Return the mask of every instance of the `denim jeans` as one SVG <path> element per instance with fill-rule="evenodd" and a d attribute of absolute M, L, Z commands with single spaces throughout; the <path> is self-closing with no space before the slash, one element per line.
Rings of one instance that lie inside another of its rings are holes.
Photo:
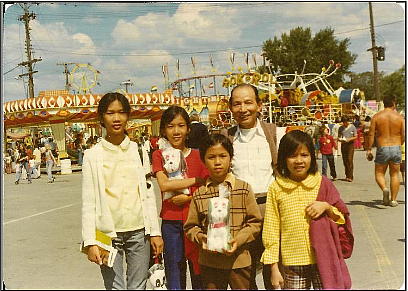
<path fill-rule="evenodd" d="M 28 161 L 24 161 L 19 164 L 19 169 L 18 173 L 16 170 L 16 182 L 18 182 L 20 180 L 22 173 L 23 166 L 25 168 L 27 175 L 28 182 L 29 181 L 31 181 L 31 175 L 29 167 L 29 165 Z"/>
<path fill-rule="evenodd" d="M 112 268 L 102 265 L 101 270 L 106 290 L 122 290 L 126 289 L 131 290 L 142 290 L 146 289 L 146 284 L 147 280 L 150 256 L 150 244 L 149 237 L 145 235 L 145 229 L 135 231 L 123 232 L 116 233 L 118 237 L 112 240 L 112 246 L 118 250 L 118 252 Z M 124 273 L 123 264 L 124 254 L 125 256 L 127 266 L 126 271 L 126 283 Z"/>
<path fill-rule="evenodd" d="M 327 161 L 329 164 L 330 170 L 330 174 L 332 177 L 333 178 L 337 178 L 337 174 L 336 174 L 334 158 L 333 154 L 328 155 L 324 154 L 322 154 L 322 175 L 327 176 Z"/>
<path fill-rule="evenodd" d="M 82 166 L 83 160 L 83 152 L 82 150 L 78 150 L 78 166 Z"/>
<path fill-rule="evenodd" d="M 164 257 L 165 271 L 167 286 L 168 290 L 186 290 L 186 271 L 187 265 L 184 253 L 184 238 L 183 221 L 178 221 L 162 220 L 162 236 L 164 243 Z M 192 289 L 195 290 L 200 290 L 202 287 L 200 275 L 195 275 L 192 267 L 192 263 L 189 261 L 189 267 Z"/>
<path fill-rule="evenodd" d="M 53 180 L 52 169 L 54 163 L 53 160 L 47 160 L 46 163 L 46 169 L 48 177 L 48 182 L 51 182 Z"/>

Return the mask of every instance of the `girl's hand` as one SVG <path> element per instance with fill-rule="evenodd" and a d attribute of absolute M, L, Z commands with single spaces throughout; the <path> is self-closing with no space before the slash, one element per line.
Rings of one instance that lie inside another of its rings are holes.
<path fill-rule="evenodd" d="M 103 259 L 100 254 L 100 252 L 98 248 L 98 246 L 94 245 L 90 246 L 89 245 L 88 252 L 88 260 L 95 263 L 99 265 L 102 265 Z"/>
<path fill-rule="evenodd" d="M 278 267 L 278 263 L 275 263 L 271 265 L 271 279 L 272 287 L 275 289 L 282 289 L 284 286 L 284 280 L 280 272 Z"/>
<path fill-rule="evenodd" d="M 207 180 L 200 177 L 195 177 L 195 182 L 196 180 L 195 184 L 198 186 L 204 185 L 206 181 Z"/>
<path fill-rule="evenodd" d="M 190 201 L 191 199 L 189 195 L 181 194 L 177 195 L 176 195 L 171 198 L 172 203 L 173 203 L 178 206 L 183 206 L 185 203 Z"/>
<path fill-rule="evenodd" d="M 232 246 L 230 250 L 224 250 L 224 254 L 228 255 L 229 256 L 233 254 L 237 249 L 237 243 L 235 239 L 231 239 L 229 242 L 229 244 L 233 245 Z"/>
<path fill-rule="evenodd" d="M 154 236 L 150 237 L 150 243 L 152 247 L 153 254 L 155 257 L 162 253 L 163 252 L 163 248 L 164 244 L 162 237 L 158 236 Z"/>
<path fill-rule="evenodd" d="M 330 208 L 330 206 L 327 202 L 321 201 L 314 201 L 306 207 L 306 214 L 312 219 L 316 219 L 320 217 L 324 212 Z"/>

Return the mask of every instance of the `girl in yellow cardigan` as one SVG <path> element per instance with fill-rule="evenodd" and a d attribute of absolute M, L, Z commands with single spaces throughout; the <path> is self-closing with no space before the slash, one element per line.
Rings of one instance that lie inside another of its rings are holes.
<path fill-rule="evenodd" d="M 308 134 L 298 130 L 294 130 L 288 133 L 281 139 L 278 152 L 277 178 L 270 186 L 267 198 L 264 224 L 262 236 L 265 249 L 261 261 L 266 265 L 271 264 L 271 280 L 274 288 L 297 289 L 309 289 L 313 283 L 313 289 L 324 289 L 321 278 L 309 231 L 311 220 L 315 220 L 326 214 L 328 218 L 338 224 L 345 224 L 344 214 L 326 201 L 317 201 L 318 194 L 322 185 L 330 184 L 330 189 L 334 188 L 332 182 L 326 178 L 322 181 L 322 177 L 318 170 L 313 142 Z M 341 199 L 337 199 L 335 204 L 347 209 Z M 278 269 L 278 262 L 283 266 Z M 348 282 L 347 273 L 344 280 Z"/>

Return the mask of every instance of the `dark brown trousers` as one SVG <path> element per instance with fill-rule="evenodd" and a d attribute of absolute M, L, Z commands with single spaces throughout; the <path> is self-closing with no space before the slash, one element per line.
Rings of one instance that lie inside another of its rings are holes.
<path fill-rule="evenodd" d="M 250 286 L 250 274 L 251 268 L 250 266 L 243 268 L 233 269 L 227 270 L 209 267 L 200 265 L 201 279 L 203 288 L 207 290 L 215 290 L 213 289 L 222 290 L 227 290 L 228 284 L 232 290 L 240 289 L 243 290 L 248 290 Z"/>
<path fill-rule="evenodd" d="M 354 141 L 350 142 L 341 144 L 341 150 L 343 162 L 344 165 L 346 178 L 353 179 L 353 167 L 354 147 Z"/>

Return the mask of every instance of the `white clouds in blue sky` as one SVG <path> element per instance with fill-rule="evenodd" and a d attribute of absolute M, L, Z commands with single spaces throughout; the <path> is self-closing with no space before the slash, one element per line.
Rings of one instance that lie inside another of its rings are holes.
<path fill-rule="evenodd" d="M 99 85 L 92 90 L 97 93 L 103 93 L 119 88 L 122 81 L 130 79 L 134 84 L 130 92 L 147 92 L 153 84 L 158 86 L 160 91 L 165 88 L 161 68 L 167 62 L 169 66 L 170 82 L 176 79 L 175 70 L 176 60 L 180 59 L 182 77 L 192 76 L 192 69 L 190 57 L 194 56 L 197 63 L 197 74 L 210 74 L 209 54 L 212 54 L 217 72 L 223 73 L 230 70 L 228 56 L 231 51 L 236 53 L 236 63 L 244 68 L 244 53 L 258 54 L 258 64 L 262 62 L 260 55 L 263 42 L 299 26 L 311 28 L 313 34 L 326 27 L 333 28 L 338 39 L 350 38 L 350 51 L 358 55 L 356 64 L 350 69 L 355 72 L 362 72 L 372 70 L 372 55 L 367 50 L 371 45 L 369 22 L 368 2 L 264 2 L 255 2 L 219 3 L 214 2 L 182 3 L 157 2 L 153 3 L 130 3 L 59 2 L 34 4 L 29 9 L 37 15 L 36 19 L 30 22 L 34 57 L 44 59 L 34 66 L 38 73 L 34 74 L 35 96 L 41 90 L 51 90 L 64 89 L 65 79 L 62 66 L 57 66 L 56 62 L 67 62 L 90 63 L 101 72 Z M 400 5 L 389 2 L 378 3 L 374 1 L 373 7 L 377 45 L 386 47 L 386 60 L 379 63 L 379 70 L 390 73 L 400 68 L 405 62 L 405 11 Z M 15 4 L 7 9 L 4 18 L 3 57 L 2 61 L 3 73 L 13 69 L 19 63 L 26 60 L 24 44 L 25 38 L 24 24 L 16 19 L 23 13 L 22 7 Z M 18 74 L 25 73 L 25 69 L 17 68 L 4 76 L 4 101 L 26 98 L 23 81 L 14 79 Z"/>

